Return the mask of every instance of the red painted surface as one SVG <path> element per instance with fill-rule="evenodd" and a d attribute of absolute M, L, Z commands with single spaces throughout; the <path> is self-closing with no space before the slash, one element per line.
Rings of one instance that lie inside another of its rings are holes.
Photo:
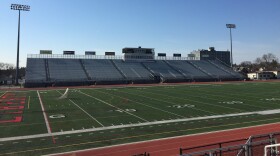
<path fill-rule="evenodd" d="M 0 123 L 15 123 L 23 121 L 22 120 L 22 116 L 15 116 L 17 117 L 13 117 L 15 118 L 11 120 L 0 120 Z"/>
<path fill-rule="evenodd" d="M 24 109 L 24 106 L 0 106 L 0 110 L 15 110 Z"/>
<path fill-rule="evenodd" d="M 17 97 L 17 95 L 13 93 L 6 93 L 1 97 L 0 106 L 0 113 L 3 118 L 4 119 L 0 119 L 0 124 L 9 123 L 14 123 L 21 122 L 23 117 L 23 113 L 25 101 L 22 101 L 23 99 L 25 100 L 25 97 L 19 96 L 21 97 Z M 14 114 L 12 115 L 7 115 L 9 114 Z"/>
<path fill-rule="evenodd" d="M 111 155 L 118 156 L 131 156 L 135 154 L 138 154 L 146 152 L 150 153 L 151 156 L 179 156 L 179 147 L 185 148 L 198 146 L 221 142 L 230 141 L 234 140 L 247 138 L 252 135 L 264 134 L 268 133 L 279 132 L 280 130 L 280 123 L 276 123 L 278 124 L 274 124 L 254 127 L 238 129 L 211 133 L 196 135 L 192 135 L 174 138 L 143 142 L 139 143 L 107 147 L 96 149 L 91 149 L 78 152 L 74 152 L 66 154 L 58 154 L 58 156 L 113 156 Z"/>

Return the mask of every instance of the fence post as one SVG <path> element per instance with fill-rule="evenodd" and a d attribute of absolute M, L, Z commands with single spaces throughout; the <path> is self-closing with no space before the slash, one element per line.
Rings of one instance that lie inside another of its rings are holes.
<path fill-rule="evenodd" d="M 269 138 L 270 144 L 271 145 L 275 143 L 273 139 L 273 134 L 269 134 Z M 274 155 L 274 151 L 276 151 L 275 148 L 271 147 L 270 150 L 270 155 Z"/>
<path fill-rule="evenodd" d="M 220 156 L 222 156 L 222 152 L 221 147 L 222 149 L 222 143 L 219 143 L 220 152 Z"/>
<path fill-rule="evenodd" d="M 182 148 L 180 148 L 180 155 L 182 155 Z"/>

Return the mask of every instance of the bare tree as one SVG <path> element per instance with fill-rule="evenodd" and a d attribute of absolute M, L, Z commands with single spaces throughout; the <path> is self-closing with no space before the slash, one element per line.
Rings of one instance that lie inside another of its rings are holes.
<path fill-rule="evenodd" d="M 278 58 L 276 57 L 277 56 L 271 53 L 267 53 L 269 54 L 264 54 L 262 57 L 262 62 L 268 63 L 272 63 L 274 61 L 278 62 Z"/>
<path fill-rule="evenodd" d="M 0 70 L 10 70 L 15 69 L 15 66 L 13 64 L 5 63 L 0 62 Z"/>

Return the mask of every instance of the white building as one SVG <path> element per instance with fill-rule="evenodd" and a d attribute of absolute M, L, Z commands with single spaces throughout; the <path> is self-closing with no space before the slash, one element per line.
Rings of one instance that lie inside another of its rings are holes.
<path fill-rule="evenodd" d="M 280 79 L 280 71 L 256 71 L 258 72 L 247 73 L 248 78 L 252 80 L 259 80 L 274 79 Z"/>

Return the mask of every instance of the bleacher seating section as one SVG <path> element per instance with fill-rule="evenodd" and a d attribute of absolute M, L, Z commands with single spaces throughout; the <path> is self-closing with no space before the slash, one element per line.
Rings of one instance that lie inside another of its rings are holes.
<path fill-rule="evenodd" d="M 50 81 L 55 81 L 53 82 L 60 81 L 82 81 L 87 80 L 87 78 L 86 74 L 83 70 L 82 66 L 78 59 L 48 59 L 48 61 Z"/>
<path fill-rule="evenodd" d="M 45 63 L 45 59 L 38 59 L 28 58 L 27 61 L 27 67 L 29 68 L 26 68 L 26 75 L 25 77 L 27 82 L 46 82 L 46 74 Z"/>
<path fill-rule="evenodd" d="M 60 85 L 87 85 L 107 83 L 113 84 L 124 83 L 148 83 L 171 82 L 181 82 L 204 81 L 236 80 L 240 80 L 244 79 L 244 76 L 234 71 L 229 67 L 217 60 L 205 61 L 207 60 L 165 60 L 143 61 L 142 62 L 136 61 L 126 61 L 119 59 L 76 59 L 54 58 L 27 58 L 26 79 L 25 87 Z"/>

